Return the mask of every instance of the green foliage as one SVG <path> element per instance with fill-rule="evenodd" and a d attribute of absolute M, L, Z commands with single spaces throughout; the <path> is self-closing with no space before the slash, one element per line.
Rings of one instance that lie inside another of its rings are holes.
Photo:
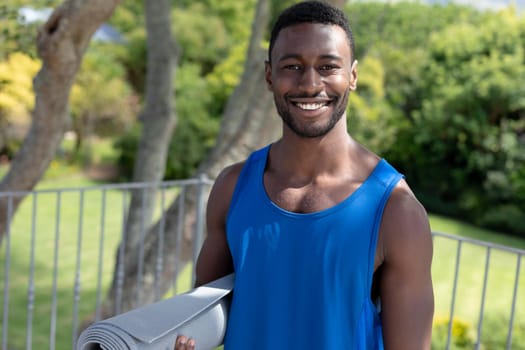
<path fill-rule="evenodd" d="M 379 3 L 375 2 L 350 2 L 346 8 L 355 36 L 359 66 L 358 91 L 350 95 L 349 129 L 355 138 L 385 157 L 404 173 L 415 192 L 428 210 L 443 214 L 459 216 L 476 224 L 524 235 L 525 205 L 525 54 L 525 18 L 517 16 L 512 9 L 499 12 L 479 12 L 466 6 L 427 6 L 418 2 Z M 179 65 L 176 76 L 176 107 L 178 122 L 171 146 L 166 177 L 182 177 L 190 174 L 213 144 L 222 111 L 242 72 L 256 1 L 182 0 L 173 3 L 173 33 L 180 48 Z M 119 4 L 110 22 L 124 34 L 126 46 L 110 48 L 92 44 L 72 95 L 72 110 L 75 120 L 81 120 L 83 115 L 112 116 L 105 121 L 123 121 L 134 115 L 143 93 L 146 70 L 146 54 L 143 0 L 131 0 Z M 34 37 L 36 28 L 18 27 L 15 10 L 22 5 L 41 7 L 59 3 L 50 1 L 9 0 L 0 10 L 0 59 L 19 51 L 34 56 Z M 122 160 L 135 146 L 138 129 L 123 137 Z M 271 1 L 273 17 L 296 0 Z M 7 79 L 0 81 L 0 89 L 5 89 Z M 18 88 L 15 93 L 23 94 L 25 88 Z M 30 111 L 31 105 L 23 105 L 23 110 Z M 102 82 L 107 89 L 97 89 Z"/>
<path fill-rule="evenodd" d="M 395 128 L 391 127 L 393 124 L 402 122 L 400 113 L 390 107 L 385 98 L 385 92 L 384 88 L 385 80 L 385 72 L 379 59 L 372 56 L 368 56 L 359 64 L 359 85 L 358 92 L 350 94 L 350 102 L 348 112 L 348 126 L 349 130 L 355 138 L 377 152 L 381 153 L 391 148 L 395 142 Z"/>
<path fill-rule="evenodd" d="M 123 68 L 111 54 L 111 47 L 106 44 L 99 44 L 98 47 L 88 51 L 84 57 L 81 68 L 76 77 L 76 81 L 73 87 L 70 100 L 74 128 L 78 134 L 87 136 L 91 133 L 101 136 L 111 136 L 128 128 L 134 119 L 137 112 L 135 99 L 130 88 L 125 79 L 125 72 Z"/>
<path fill-rule="evenodd" d="M 36 74 L 40 66 L 40 62 L 22 53 L 12 53 L 6 61 L 0 61 L 0 154 L 6 155 L 10 157 L 15 153 L 27 131 L 31 122 L 31 115 L 34 104 L 34 95 L 32 87 L 32 79 Z"/>
<path fill-rule="evenodd" d="M 14 52 L 22 52 L 32 57 L 36 57 L 36 50 L 35 41 L 38 29 L 43 23 L 31 23 L 33 24 L 24 23 L 24 18 L 19 15 L 19 9 L 24 6 L 31 7 L 35 9 L 53 8 L 60 4 L 61 0 L 4 0 L 0 6 L 0 60 L 4 59 Z"/>
<path fill-rule="evenodd" d="M 198 65 L 186 64 L 178 70 L 176 84 L 176 93 L 177 101 L 175 107 L 177 115 L 177 123 L 175 131 L 170 143 L 164 179 L 178 179 L 192 176 L 197 167 L 214 143 L 219 125 L 219 118 L 211 118 L 208 112 L 213 101 L 210 94 L 206 93 L 207 83 L 205 79 L 199 76 L 200 67 Z M 132 178 L 134 160 L 140 134 L 140 127 L 135 127 L 129 132 L 121 136 L 114 145 L 120 154 L 118 161 L 123 178 L 127 180 Z"/>
<path fill-rule="evenodd" d="M 113 145 L 113 147 L 118 154 L 117 159 L 117 164 L 119 169 L 119 173 L 121 177 L 124 181 L 129 181 L 132 179 L 135 159 L 139 140 L 141 132 L 141 124 L 136 124 L 129 130 L 116 139 Z"/>
<path fill-rule="evenodd" d="M 230 45 L 230 38 L 222 21 L 219 17 L 212 15 L 214 14 L 201 3 L 195 3 L 185 9 L 177 8 L 173 11 L 173 29 L 176 40 L 182 49 L 181 64 L 190 63 L 198 64 L 204 74 L 211 71 L 216 64 L 225 56 Z"/>
<path fill-rule="evenodd" d="M 198 77 L 200 67 L 196 65 L 186 65 L 179 71 L 176 82 L 176 94 L 177 98 L 176 109 L 178 118 L 178 122 L 170 145 L 166 170 L 165 178 L 170 179 L 185 178 L 193 176 L 197 167 L 214 144 L 219 125 L 219 119 L 210 117 L 209 111 L 213 102 L 212 97 L 207 91 L 207 83 L 205 79 Z"/>
<path fill-rule="evenodd" d="M 454 318 L 452 322 L 450 347 L 448 348 L 452 350 L 468 349 L 472 349 L 475 341 L 473 334 L 473 330 L 471 326 L 468 322 L 455 318 Z M 431 344 L 433 350 L 437 350 L 446 349 L 447 347 L 448 330 L 450 322 L 448 318 L 436 318 L 433 325 L 432 346 Z"/>
<path fill-rule="evenodd" d="M 143 95 L 145 87 L 146 67 L 147 50 L 146 45 L 146 35 L 145 30 L 142 26 L 126 34 L 126 45 L 118 53 L 116 59 L 122 64 L 125 69 L 128 82 L 138 94 Z"/>
<path fill-rule="evenodd" d="M 131 33 L 140 28 L 144 28 L 145 24 L 144 11 L 144 0 L 127 0 L 121 2 L 115 9 L 115 10 L 109 21 L 109 23 L 119 30 L 122 33 L 126 34 Z"/>
<path fill-rule="evenodd" d="M 518 137 L 523 129 L 522 117 L 525 112 L 525 101 L 523 97 L 525 74 L 524 52 L 522 47 L 515 44 L 520 38 L 516 19 L 510 12 L 497 15 L 484 15 L 482 29 L 474 23 L 465 23 L 451 26 L 432 36 L 428 46 L 429 58 L 421 73 L 424 81 L 420 95 L 423 96 L 421 108 L 413 110 L 413 128 L 409 131 L 417 150 L 425 152 L 415 160 L 420 178 L 419 189 L 442 200 L 457 205 L 458 213 L 467 214 L 477 223 L 496 226 L 509 222 L 504 228 L 519 232 L 518 222 L 523 222 L 525 207 L 522 199 L 516 195 L 516 189 L 523 186 L 523 179 L 511 174 L 522 174 L 524 165 L 525 143 Z M 508 216 L 502 220 L 501 212 Z M 492 210 L 493 216 L 485 215 Z"/>
<path fill-rule="evenodd" d="M 242 71 L 253 10 L 254 1 L 240 2 L 229 2 L 209 0 L 201 1 L 182 1 L 177 3 L 173 11 L 173 34 L 180 49 L 179 65 L 176 75 L 175 109 L 177 114 L 177 123 L 173 137 L 170 143 L 165 175 L 167 179 L 190 177 L 202 159 L 214 144 L 219 125 L 219 118 L 229 95 L 237 84 Z M 121 54 L 120 58 L 136 91 L 143 92 L 144 83 L 146 50 L 144 29 L 138 29 L 128 32 L 126 52 Z M 132 175 L 134 155 L 139 135 L 138 128 L 120 137 L 115 146 L 121 153 L 119 163 L 125 178 L 130 179 Z"/>
<path fill-rule="evenodd" d="M 0 118 L 5 118 L 10 123 L 20 123 L 27 124 L 30 120 L 30 114 L 34 104 L 34 96 L 32 83 L 32 79 L 36 74 L 40 67 L 40 62 L 22 53 L 13 53 L 6 61 L 0 62 Z"/>
<path fill-rule="evenodd" d="M 394 4 L 387 2 L 371 2 L 367 3 L 357 2 L 351 2 L 345 9 L 354 34 L 356 47 L 356 55 L 358 59 L 367 55 L 369 50 L 381 45 L 385 49 L 396 49 L 407 50 L 420 47 L 427 41 L 430 34 L 440 30 L 454 23 L 460 23 L 476 16 L 476 12 L 470 8 L 450 4 L 446 6 L 430 6 L 417 2 L 405 2 Z"/>
<path fill-rule="evenodd" d="M 357 4 L 348 5 L 350 21 L 354 28 L 357 47 L 357 58 L 363 62 L 357 94 L 362 100 L 353 96 L 354 109 L 360 110 L 363 105 L 372 106 L 361 110 L 370 115 L 367 136 L 361 139 L 375 151 L 381 152 L 403 172 L 428 210 L 448 215 L 460 216 L 478 224 L 524 235 L 525 205 L 524 201 L 525 133 L 525 61 L 523 21 L 511 9 L 497 13 L 475 11 L 466 7 L 454 6 L 427 6 L 415 3 L 385 4 Z M 367 83 L 362 91 L 363 74 L 376 74 L 364 70 L 365 64 L 371 57 L 380 61 L 383 73 L 374 77 L 375 81 L 382 81 L 386 107 L 380 114 L 381 122 L 372 117 L 380 106 L 379 93 L 373 98 Z M 390 129 L 395 138 L 395 143 L 382 140 L 385 128 Z M 361 133 L 358 124 L 355 133 Z"/>
<path fill-rule="evenodd" d="M 211 115 L 220 115 L 229 97 L 239 82 L 242 74 L 247 48 L 247 43 L 243 42 L 235 46 L 231 51 L 227 58 L 215 67 L 213 71 L 208 74 L 206 78 L 208 85 L 208 90 L 214 102 L 210 104 L 210 111 Z"/>
<path fill-rule="evenodd" d="M 196 3 L 202 4 L 208 9 L 209 13 L 221 19 L 228 34 L 231 36 L 232 42 L 236 43 L 244 41 L 248 39 L 250 34 L 251 23 L 254 11 L 256 0 L 233 1 L 215 0 L 184 0 L 179 2 L 186 7 Z"/>

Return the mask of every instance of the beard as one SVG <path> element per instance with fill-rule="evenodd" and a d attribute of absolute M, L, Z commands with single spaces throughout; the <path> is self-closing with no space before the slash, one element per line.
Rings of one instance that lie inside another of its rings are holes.
<path fill-rule="evenodd" d="M 331 103 L 335 108 L 327 122 L 321 125 L 307 125 L 299 123 L 292 115 L 285 101 L 285 100 L 291 96 L 285 96 L 285 98 L 279 100 L 274 94 L 274 100 L 277 111 L 284 123 L 298 136 L 306 138 L 313 138 L 322 137 L 332 130 L 337 123 L 345 113 L 349 97 L 350 89 L 347 89 L 343 96 L 333 97 Z M 296 97 L 307 98 L 312 96 L 293 96 Z"/>

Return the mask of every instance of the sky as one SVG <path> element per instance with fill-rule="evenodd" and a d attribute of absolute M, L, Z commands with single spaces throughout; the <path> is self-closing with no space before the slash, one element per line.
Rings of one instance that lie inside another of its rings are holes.
<path fill-rule="evenodd" d="M 513 4 L 521 11 L 525 10 L 525 0 L 427 0 L 427 2 L 432 3 L 447 4 L 445 3 L 453 2 L 458 4 L 471 5 L 481 9 L 488 9 L 497 10 L 508 6 Z"/>
<path fill-rule="evenodd" d="M 514 4 L 518 10 L 519 13 L 525 13 L 525 0 L 411 0 L 415 2 L 420 2 L 432 4 L 440 4 L 455 3 L 465 5 L 470 5 L 478 8 L 484 10 L 498 10 L 506 7 L 512 4 Z M 354 1 L 360 1 L 364 2 L 369 1 L 390 2 L 393 3 L 408 0 L 351 0 Z"/>

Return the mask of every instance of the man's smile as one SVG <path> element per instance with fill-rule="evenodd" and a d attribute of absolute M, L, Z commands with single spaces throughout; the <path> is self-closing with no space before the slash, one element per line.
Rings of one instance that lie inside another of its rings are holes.
<path fill-rule="evenodd" d="M 296 97 L 294 98 L 289 98 L 289 102 L 300 109 L 306 111 L 316 111 L 321 109 L 330 105 L 333 99 L 327 98 L 300 98 Z"/>
<path fill-rule="evenodd" d="M 295 103 L 295 105 L 301 109 L 311 111 L 313 110 L 317 110 L 328 105 L 328 102 L 323 102 L 325 103 Z"/>

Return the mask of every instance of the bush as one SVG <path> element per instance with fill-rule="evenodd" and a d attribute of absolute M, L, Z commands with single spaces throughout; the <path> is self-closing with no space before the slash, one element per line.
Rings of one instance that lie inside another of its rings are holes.
<path fill-rule="evenodd" d="M 118 154 L 117 160 L 117 164 L 119 169 L 119 173 L 123 180 L 128 181 L 132 179 L 134 167 L 135 158 L 139 139 L 141 131 L 141 127 L 137 125 L 116 139 L 113 146 Z"/>
<path fill-rule="evenodd" d="M 455 318 L 454 317 L 452 324 L 450 347 L 451 350 L 468 349 L 472 349 L 474 345 L 475 341 L 472 328 L 468 322 Z M 441 350 L 446 348 L 449 324 L 449 318 L 440 317 L 435 319 L 433 327 L 432 346 L 432 350 Z"/>
<path fill-rule="evenodd" d="M 40 66 L 40 61 L 20 52 L 13 52 L 7 60 L 0 62 L 0 154 L 8 156 L 10 158 L 18 149 L 29 128 L 31 121 L 31 115 L 34 105 L 34 95 L 32 81 Z"/>
<path fill-rule="evenodd" d="M 190 177 L 194 174 L 198 166 L 212 146 L 218 129 L 218 124 L 215 120 L 201 121 L 193 119 L 180 118 L 173 136 L 170 142 L 167 159 L 165 172 L 163 177 L 165 180 L 182 179 Z M 132 179 L 137 147 L 140 136 L 140 126 L 136 126 L 131 130 L 118 138 L 114 145 L 115 148 L 119 154 L 117 161 L 122 179 L 128 181 Z"/>

